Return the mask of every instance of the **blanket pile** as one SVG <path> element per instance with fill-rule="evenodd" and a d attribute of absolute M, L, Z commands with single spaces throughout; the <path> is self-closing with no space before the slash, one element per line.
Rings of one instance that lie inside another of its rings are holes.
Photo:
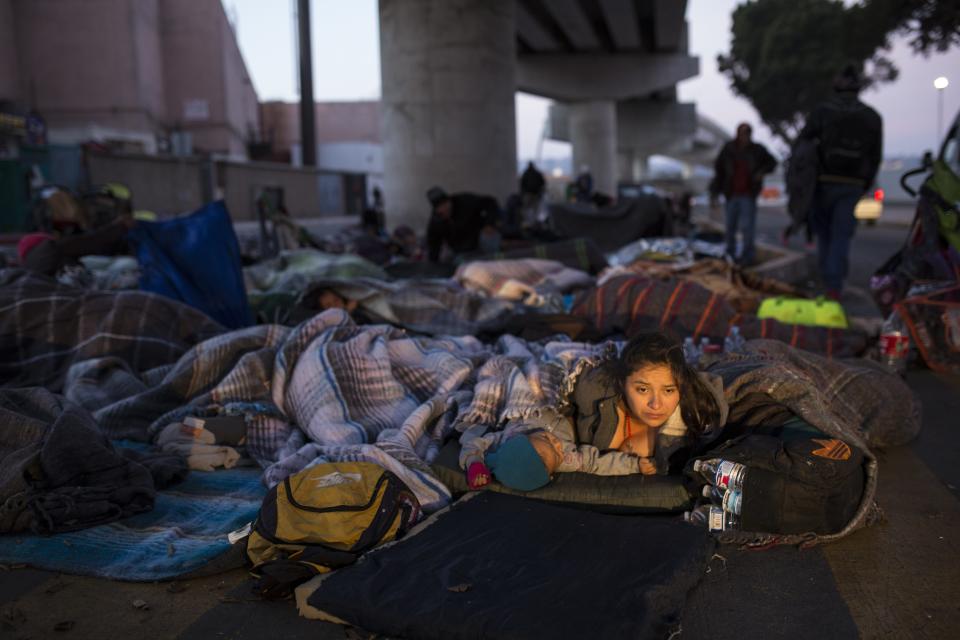
<path fill-rule="evenodd" d="M 202 340 L 223 333 L 226 329 L 199 311 L 163 296 L 137 291 L 110 292 L 80 289 L 61 284 L 53 279 L 20 269 L 5 269 L 0 272 L 0 385 L 21 387 L 39 385 L 55 391 L 61 390 L 68 370 L 73 364 L 93 358 L 116 357 L 138 372 L 169 364 Z"/>

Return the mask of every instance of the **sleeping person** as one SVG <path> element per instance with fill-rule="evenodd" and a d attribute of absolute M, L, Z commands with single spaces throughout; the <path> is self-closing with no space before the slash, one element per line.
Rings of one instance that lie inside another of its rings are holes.
<path fill-rule="evenodd" d="M 719 377 L 694 370 L 686 363 L 680 343 L 660 332 L 637 335 L 624 346 L 619 355 L 603 361 L 581 373 L 575 384 L 568 411 L 545 410 L 538 416 L 508 422 L 503 430 L 486 433 L 487 425 L 477 425 L 466 430 L 461 437 L 460 467 L 466 471 L 469 487 L 477 490 L 494 478 L 512 489 L 527 491 L 544 486 L 555 472 L 578 471 L 600 475 L 657 474 L 678 473 L 695 448 L 724 425 L 727 409 Z"/>

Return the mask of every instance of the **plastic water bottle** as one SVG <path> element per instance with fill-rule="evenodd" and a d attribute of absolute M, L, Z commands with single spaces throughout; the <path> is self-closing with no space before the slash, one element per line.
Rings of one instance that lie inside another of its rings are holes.
<path fill-rule="evenodd" d="M 725 492 L 723 489 L 707 484 L 702 488 L 702 494 L 704 498 L 708 498 L 715 504 L 721 504 L 724 498 Z"/>
<path fill-rule="evenodd" d="M 739 516 L 742 510 L 742 502 L 743 496 L 742 491 L 738 490 L 728 491 L 724 494 L 721 505 L 724 511 Z"/>
<path fill-rule="evenodd" d="M 881 362 L 887 366 L 890 371 L 901 375 L 905 375 L 907 358 L 909 351 L 910 341 L 906 326 L 898 310 L 894 309 L 884 322 L 880 332 L 879 347 Z"/>
<path fill-rule="evenodd" d="M 730 328 L 729 334 L 724 338 L 724 351 L 728 353 L 742 353 L 745 341 L 745 340 L 741 334 L 739 326 L 735 325 Z"/>
<path fill-rule="evenodd" d="M 692 337 L 689 336 L 684 339 L 683 348 L 683 352 L 686 362 L 692 366 L 696 366 L 700 359 L 701 354 Z"/>
<path fill-rule="evenodd" d="M 725 510 L 718 506 L 710 506 L 708 525 L 709 530 L 713 532 L 739 530 L 740 528 L 740 520 L 738 516 Z"/>
<path fill-rule="evenodd" d="M 702 505 L 692 510 L 684 513 L 684 520 L 692 524 L 704 526 L 708 525 L 712 505 Z"/>
<path fill-rule="evenodd" d="M 734 491 L 742 490 L 748 467 L 742 464 L 717 458 L 705 460 L 695 460 L 693 468 L 694 472 L 700 473 L 705 478 L 707 482 L 720 489 Z"/>

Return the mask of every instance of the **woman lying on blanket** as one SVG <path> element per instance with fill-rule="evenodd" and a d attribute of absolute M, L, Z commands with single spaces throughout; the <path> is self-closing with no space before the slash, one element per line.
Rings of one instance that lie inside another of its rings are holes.
<path fill-rule="evenodd" d="M 726 414 L 721 381 L 717 376 L 695 371 L 685 361 L 680 344 L 660 332 L 635 336 L 618 355 L 584 371 L 576 380 L 569 412 L 545 411 L 539 416 L 508 422 L 503 430 L 484 434 L 486 426 L 478 425 L 466 430 L 461 438 L 460 466 L 466 470 L 469 487 L 476 489 L 489 483 L 491 476 L 510 488 L 527 491 L 544 486 L 555 472 L 579 471 L 601 475 L 664 474 L 679 470 L 700 438 L 722 424 Z"/>

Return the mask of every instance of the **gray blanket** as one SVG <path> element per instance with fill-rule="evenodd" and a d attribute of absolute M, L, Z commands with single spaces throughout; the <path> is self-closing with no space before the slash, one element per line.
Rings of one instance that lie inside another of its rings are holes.
<path fill-rule="evenodd" d="M 140 372 L 172 363 L 195 344 L 225 331 L 223 327 L 197 310 L 162 296 L 138 291 L 107 292 L 81 289 L 60 284 L 55 280 L 21 269 L 0 270 L 0 386 L 17 387 L 39 385 L 58 392 L 63 386 L 67 370 L 75 363 L 98 357 L 118 357 L 131 371 Z"/>
<path fill-rule="evenodd" d="M 88 412 L 43 389 L 0 389 L 0 533 L 27 531 L 50 533 L 81 529 L 152 509 L 156 488 L 151 473 L 146 467 L 119 454 L 97 427 Z"/>
<path fill-rule="evenodd" d="M 792 414 L 798 416 L 821 431 L 860 449 L 866 458 L 866 485 L 859 509 L 844 529 L 833 535 L 818 536 L 813 534 L 790 536 L 747 533 L 729 536 L 735 541 L 784 544 L 825 542 L 840 538 L 875 521 L 880 515 L 875 499 L 877 486 L 878 462 L 870 448 L 904 444 L 919 433 L 921 405 L 913 393 L 900 378 L 887 372 L 873 362 L 862 360 L 837 361 L 792 348 L 783 343 L 770 340 L 755 340 L 747 343 L 745 354 L 726 354 L 709 364 L 706 370 L 723 378 L 725 396 L 730 409 L 729 422 L 751 426 L 781 423 Z"/>

